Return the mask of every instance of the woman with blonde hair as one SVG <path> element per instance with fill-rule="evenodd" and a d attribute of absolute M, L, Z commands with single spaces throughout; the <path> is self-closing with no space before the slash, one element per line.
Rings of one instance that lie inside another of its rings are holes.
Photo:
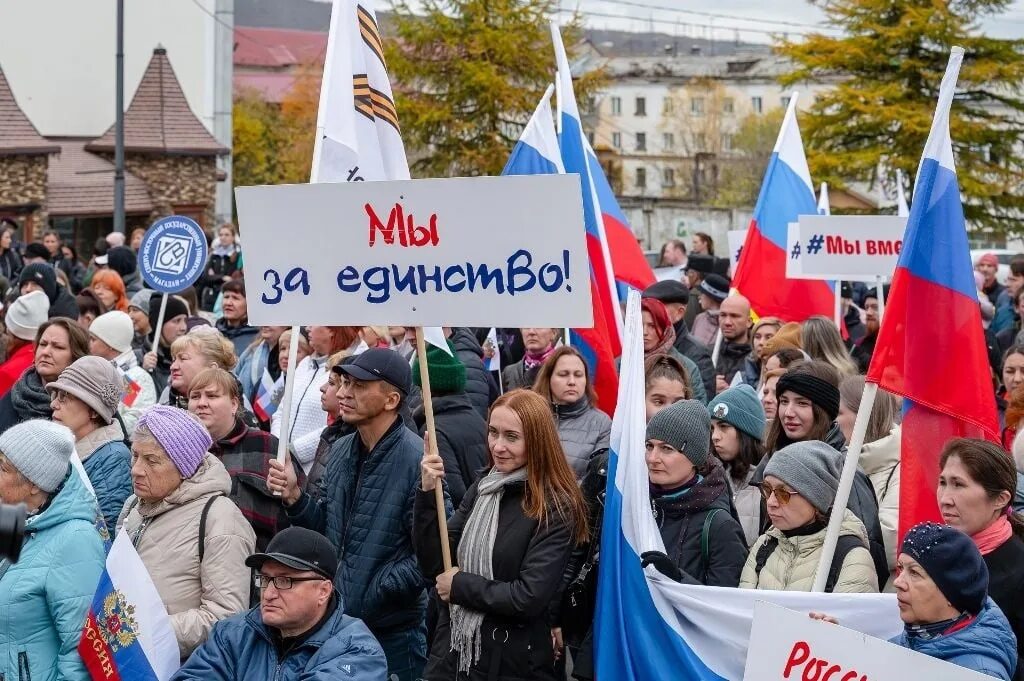
<path fill-rule="evenodd" d="M 822 316 L 812 316 L 803 322 L 801 332 L 802 348 L 812 359 L 826 362 L 833 366 L 839 373 L 841 377 L 858 375 L 857 367 L 850 355 L 834 322 L 829 318 Z"/>
<path fill-rule="evenodd" d="M 466 678 L 554 680 L 556 655 L 548 614 L 573 548 L 587 538 L 587 509 L 572 471 L 563 454 L 547 400 L 530 390 L 514 390 L 497 399 L 488 416 L 488 442 L 493 467 L 469 489 L 447 526 L 455 567 L 444 571 L 440 549 L 434 488 L 445 476 L 441 456 L 425 453 L 421 466 L 423 482 L 415 500 L 414 548 L 424 575 L 435 580 L 441 604 L 437 629 L 423 678 L 431 680 Z"/>
<path fill-rule="evenodd" d="M 230 371 L 235 367 L 237 360 L 233 343 L 213 327 L 199 326 L 174 341 L 171 346 L 172 361 L 169 382 L 157 403 L 166 404 L 184 409 L 188 409 L 188 393 L 191 382 L 203 369 L 216 367 Z"/>

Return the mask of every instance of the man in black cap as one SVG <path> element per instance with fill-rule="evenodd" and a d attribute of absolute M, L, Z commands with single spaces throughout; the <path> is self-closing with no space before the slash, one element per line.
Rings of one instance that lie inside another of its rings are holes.
<path fill-rule="evenodd" d="M 706 276 L 714 272 L 716 257 L 706 254 L 690 254 L 685 271 L 686 283 L 689 289 L 689 297 L 686 310 L 685 320 L 687 327 L 692 329 L 695 320 L 701 309 L 699 302 L 699 286 Z"/>
<path fill-rule="evenodd" d="M 690 292 L 684 283 L 672 280 L 664 280 L 653 284 L 643 291 L 642 296 L 658 300 L 664 304 L 676 332 L 674 347 L 681 354 L 693 361 L 698 367 L 701 381 L 709 398 L 715 394 L 715 370 L 709 349 L 697 340 L 689 331 L 685 318 L 690 306 Z"/>
<path fill-rule="evenodd" d="M 698 288 L 698 297 L 700 306 L 703 311 L 697 316 L 692 327 L 692 333 L 699 341 L 712 349 L 715 342 L 715 337 L 719 329 L 718 316 L 721 303 L 729 296 L 730 281 L 724 276 L 712 273 L 706 276 Z"/>
<path fill-rule="evenodd" d="M 138 271 L 137 255 L 130 248 L 123 246 L 109 248 L 106 254 L 106 263 L 109 268 L 117 272 L 121 277 L 125 287 L 126 295 L 130 298 L 143 289 L 143 282 Z"/>
<path fill-rule="evenodd" d="M 48 316 L 51 318 L 58 317 L 78 318 L 78 306 L 76 300 L 64 286 L 58 283 L 55 270 L 52 265 L 39 262 L 27 265 L 23 268 L 19 277 L 19 292 L 23 295 L 33 290 L 39 290 L 45 293 L 50 303 Z"/>
<path fill-rule="evenodd" d="M 380 646 L 363 622 L 344 614 L 340 597 L 332 585 L 337 566 L 334 548 L 322 534 L 293 526 L 278 533 L 271 541 L 265 553 L 257 553 L 247 557 L 246 566 L 255 569 L 254 584 L 261 590 L 260 606 L 217 623 L 204 644 L 199 647 L 173 677 L 177 681 L 237 681 L 274 678 L 284 681 L 313 678 L 350 679 L 384 679 L 387 672 L 386 658 Z"/>
<path fill-rule="evenodd" d="M 426 662 L 425 593 L 423 576 L 412 548 L 412 508 L 419 485 L 423 441 L 405 426 L 398 413 L 411 388 L 411 367 L 398 353 L 387 349 L 370 349 L 339 368 L 342 380 L 337 393 L 341 420 L 357 429 L 332 445 L 325 473 L 313 493 L 301 491 L 289 459 L 282 465 L 272 460 L 267 483 L 271 491 L 280 494 L 292 524 L 323 532 L 336 548 L 342 561 L 334 581 L 343 599 L 346 614 L 363 619 L 380 643 L 388 660 L 388 673 L 399 681 L 418 680 Z"/>

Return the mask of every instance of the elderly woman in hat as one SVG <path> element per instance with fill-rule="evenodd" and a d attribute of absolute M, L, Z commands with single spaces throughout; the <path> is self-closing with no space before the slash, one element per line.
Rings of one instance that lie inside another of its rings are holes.
<path fill-rule="evenodd" d="M 124 380 L 120 371 L 108 361 L 91 355 L 77 360 L 61 373 L 58 380 L 45 386 L 51 396 L 53 420 L 68 427 L 75 437 L 75 447 L 91 483 L 107 528 L 113 529 L 125 501 L 132 491 L 130 452 L 125 442 L 127 437 L 121 422 L 115 423 L 115 414 L 124 392 Z"/>
<path fill-rule="evenodd" d="M 77 651 L 82 628 L 104 565 L 104 546 L 96 525 L 97 505 L 80 475 L 68 463 L 74 451 L 74 437 L 66 426 L 43 420 L 30 420 L 9 428 L 0 438 L 0 501 L 6 504 L 24 504 L 29 514 L 24 527 L 27 538 L 16 562 L 0 560 L 0 647 L 0 678 L 86 681 L 90 678 Z"/>
<path fill-rule="evenodd" d="M 226 468 L 208 451 L 213 441 L 200 420 L 188 411 L 160 404 L 146 411 L 138 422 L 132 444 L 132 479 L 134 495 L 127 500 L 120 523 L 130 536 L 170 616 L 183 660 L 205 639 L 215 622 L 247 609 L 250 579 L 244 562 L 256 545 L 252 528 L 229 496 L 233 485 Z"/>

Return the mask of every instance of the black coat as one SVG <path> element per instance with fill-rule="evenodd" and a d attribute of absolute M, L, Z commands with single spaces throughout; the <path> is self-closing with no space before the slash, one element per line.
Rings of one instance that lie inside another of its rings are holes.
<path fill-rule="evenodd" d="M 538 365 L 530 369 L 526 369 L 524 359 L 512 365 L 505 367 L 502 374 L 505 393 L 518 388 L 531 389 L 539 373 L 541 365 Z"/>
<path fill-rule="evenodd" d="M 470 329 L 463 327 L 453 328 L 449 339 L 454 347 L 458 358 L 464 364 L 466 376 L 465 393 L 481 418 L 487 418 L 489 408 L 499 395 L 498 387 L 495 380 L 485 368 L 483 362 L 483 349 Z"/>
<path fill-rule="evenodd" d="M 458 508 L 468 489 L 477 479 L 480 473 L 488 464 L 488 450 L 486 430 L 486 423 L 473 407 L 468 396 L 464 394 L 452 394 L 432 396 L 438 451 L 444 463 L 446 484 L 454 507 Z M 422 408 L 413 414 L 421 437 L 425 431 L 425 417 Z"/>
<path fill-rule="evenodd" d="M 19 275 L 24 266 L 23 260 L 20 255 L 15 249 L 11 248 L 0 254 L 0 275 L 8 280 L 9 287 L 17 287 Z"/>
<path fill-rule="evenodd" d="M 48 318 L 63 317 L 78 321 L 79 311 L 76 299 L 64 286 L 58 284 L 56 294 L 50 305 L 48 314 Z"/>
<path fill-rule="evenodd" d="M 989 570 L 989 595 L 1006 616 L 1017 639 L 1017 668 L 1013 680 L 1018 681 L 1024 680 L 1024 658 L 1021 654 L 1022 638 L 1024 634 L 1024 573 L 1021 568 L 1024 564 L 1024 541 L 1016 535 L 983 558 Z"/>
<path fill-rule="evenodd" d="M 678 322 L 674 325 L 676 333 L 676 340 L 673 346 L 679 353 L 693 361 L 698 367 L 708 400 L 714 399 L 715 393 L 715 369 L 709 349 L 693 336 L 689 332 L 685 319 Z"/>
<path fill-rule="evenodd" d="M 423 677 L 428 680 L 513 681 L 552 681 L 556 679 L 551 641 L 549 609 L 557 602 L 563 574 L 572 549 L 574 529 L 552 510 L 544 527 L 525 515 L 522 508 L 525 483 L 507 485 L 500 503 L 496 541 L 492 556 L 493 580 L 460 571 L 452 581 L 451 602 L 483 612 L 481 657 L 467 675 L 458 675 L 458 653 L 451 650 L 451 623 L 448 603 L 441 603 L 435 638 Z M 433 492 L 419 491 L 415 501 L 415 528 L 413 540 L 421 571 L 432 582 L 443 570 Z M 477 488 L 475 483 L 468 491 L 461 506 L 448 521 L 452 558 L 457 563 L 457 550 L 463 528 L 477 498 Z M 497 672 L 490 676 L 493 664 Z"/>
<path fill-rule="evenodd" d="M 731 384 L 733 378 L 737 372 L 744 373 L 745 367 L 745 361 L 750 355 L 752 347 L 749 343 L 735 343 L 724 339 L 720 349 L 718 363 L 715 369 L 716 373 L 724 378 L 727 384 Z M 709 402 L 717 392 L 713 392 L 709 394 Z"/>

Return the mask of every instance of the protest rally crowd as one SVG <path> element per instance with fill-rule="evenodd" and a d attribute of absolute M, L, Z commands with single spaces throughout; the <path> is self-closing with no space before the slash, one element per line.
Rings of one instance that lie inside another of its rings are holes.
<path fill-rule="evenodd" d="M 591 366 L 560 328 L 443 329 L 445 347 L 429 345 L 426 354 L 438 454 L 424 446 L 424 405 L 414 327 L 310 327 L 301 329 L 299 364 L 288 365 L 289 328 L 249 326 L 240 245 L 232 227 L 219 231 L 206 272 L 196 287 L 168 299 L 163 327 L 156 328 L 160 296 L 140 285 L 133 248 L 111 233 L 86 265 L 67 258 L 56 235 L 4 252 L 9 285 L 4 308 L 5 360 L 0 366 L 0 499 L 28 507 L 28 539 L 19 562 L 0 565 L 4 678 L 89 679 L 77 648 L 104 563 L 104 544 L 123 528 L 136 549 L 170 617 L 181 665 L 173 679 L 519 679 L 594 678 L 594 617 L 611 420 L 598 406 Z M 769 316 L 753 321 L 748 300 L 730 290 L 728 267 L 703 233 L 691 245 L 673 240 L 663 248 L 663 277 L 642 293 L 647 467 L 653 513 L 666 549 L 642 554 L 641 563 L 682 584 L 791 591 L 810 591 L 879 325 L 876 289 L 843 286 L 843 332 L 824 316 L 790 324 Z M 1022 678 L 1016 641 L 1024 630 L 1024 474 L 1024 340 L 1020 335 L 1024 289 L 1024 254 L 1012 260 L 1005 286 L 997 281 L 995 258 L 985 255 L 975 264 L 1003 430 L 1003 447 L 981 440 L 954 438 L 943 449 L 936 498 L 946 524 L 919 524 L 897 545 L 901 457 L 900 408 L 893 395 L 878 393 L 825 590 L 838 593 L 895 592 L 906 629 L 898 644 L 1001 679 Z M 434 499 L 442 485 L 453 568 L 444 569 Z M 287 432 L 282 435 L 280 399 L 287 372 L 296 379 Z M 275 459 L 280 436 L 290 443 L 284 464 Z"/>

